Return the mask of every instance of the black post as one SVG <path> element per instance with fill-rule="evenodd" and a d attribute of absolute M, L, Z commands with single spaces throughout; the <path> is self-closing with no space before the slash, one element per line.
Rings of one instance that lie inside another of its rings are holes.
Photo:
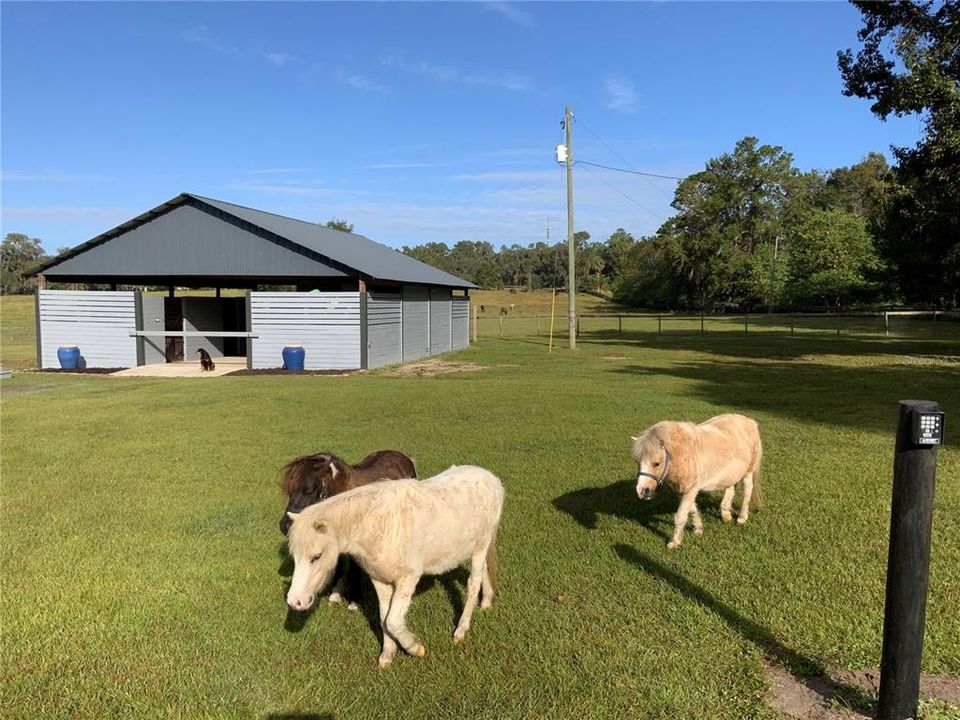
<path fill-rule="evenodd" d="M 915 718 L 918 710 L 920 667 L 925 620 L 936 462 L 936 445 L 920 445 L 913 441 L 914 415 L 921 413 L 938 413 L 940 408 L 935 402 L 906 400 L 899 403 L 899 421 L 896 439 L 884 624 L 878 711 L 877 720 L 904 720 Z"/>

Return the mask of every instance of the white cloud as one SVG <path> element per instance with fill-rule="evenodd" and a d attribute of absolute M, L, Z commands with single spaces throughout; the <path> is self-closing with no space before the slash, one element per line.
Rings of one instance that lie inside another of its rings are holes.
<path fill-rule="evenodd" d="M 533 17 L 527 12 L 518 8 L 515 4 L 508 2 L 486 2 L 484 4 L 487 9 L 501 14 L 516 24 L 529 27 L 535 25 Z"/>
<path fill-rule="evenodd" d="M 380 169 L 385 170 L 400 169 L 431 168 L 439 167 L 449 164 L 447 163 L 419 162 L 402 162 L 388 163 L 381 163 L 365 166 L 365 169 Z"/>
<path fill-rule="evenodd" d="M 214 38 L 206 25 L 201 24 L 194 27 L 181 33 L 181 39 L 189 43 L 203 47 L 214 52 L 227 55 L 237 56 L 241 53 L 238 48 L 234 46 L 224 44 Z"/>
<path fill-rule="evenodd" d="M 608 76 L 605 81 L 604 88 L 608 96 L 607 108 L 616 111 L 624 113 L 630 113 L 635 112 L 638 99 L 636 91 L 632 83 L 628 80 L 615 76 Z"/>
<path fill-rule="evenodd" d="M 72 174 L 56 169 L 31 171 L 13 170 L 4 170 L 0 176 L 3 182 L 38 182 L 61 183 L 88 182 L 104 180 L 103 176 Z"/>
<path fill-rule="evenodd" d="M 290 174 L 307 172 L 307 169 L 303 168 L 267 168 L 263 169 L 240 171 L 244 174 Z"/>
<path fill-rule="evenodd" d="M 294 60 L 294 56 L 288 53 L 282 52 L 266 52 L 262 54 L 268 62 L 277 67 L 282 67 L 288 64 Z"/>
<path fill-rule="evenodd" d="M 395 68 L 408 73 L 420 76 L 441 84 L 454 84 L 491 87 L 515 91 L 526 91 L 531 89 L 533 84 L 531 77 L 510 72 L 495 72 L 482 69 L 465 70 L 453 65 L 442 65 L 425 61 L 409 61 L 401 55 L 388 55 L 381 58 L 381 64 L 386 67 Z"/>

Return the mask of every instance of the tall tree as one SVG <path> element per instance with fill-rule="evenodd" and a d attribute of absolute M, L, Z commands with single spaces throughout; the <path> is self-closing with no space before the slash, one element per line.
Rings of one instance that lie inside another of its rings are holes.
<path fill-rule="evenodd" d="M 871 288 L 870 274 L 877 269 L 877 261 L 872 242 L 863 219 L 842 209 L 834 208 L 825 210 L 813 208 L 792 232 L 787 264 L 786 294 L 793 304 L 829 304 L 839 309 L 842 303 L 864 298 Z"/>
<path fill-rule="evenodd" d="M 334 218 L 326 222 L 325 225 L 328 228 L 349 233 L 353 232 L 354 225 L 346 220 Z"/>
<path fill-rule="evenodd" d="M 40 263 L 45 258 L 45 254 L 38 239 L 19 233 L 8 233 L 0 245 L 0 294 L 6 295 L 30 293 L 33 288 L 33 282 L 23 278 L 23 273 Z"/>
<path fill-rule="evenodd" d="M 844 81 L 844 94 L 874 100 L 871 109 L 880 118 L 918 114 L 923 121 L 923 137 L 913 148 L 895 147 L 897 185 L 890 201 L 881 252 L 893 265 L 907 299 L 956 306 L 960 300 L 960 168 L 960 1 L 948 0 L 942 2 L 903 0 L 886 4 L 853 0 L 863 15 L 864 25 L 857 35 L 863 45 L 856 55 L 849 49 L 838 53 L 838 65 Z"/>
<path fill-rule="evenodd" d="M 792 155 L 779 146 L 761 145 L 755 137 L 745 137 L 737 143 L 733 152 L 708 161 L 705 170 L 687 177 L 678 185 L 672 205 L 678 212 L 662 226 L 657 234 L 673 238 L 679 245 L 679 252 L 674 257 L 679 284 L 678 300 L 691 307 L 733 307 L 766 302 L 761 290 L 750 279 L 758 275 L 754 267 L 759 247 L 774 244 L 784 231 L 784 208 L 789 194 L 799 175 L 792 165 Z"/>

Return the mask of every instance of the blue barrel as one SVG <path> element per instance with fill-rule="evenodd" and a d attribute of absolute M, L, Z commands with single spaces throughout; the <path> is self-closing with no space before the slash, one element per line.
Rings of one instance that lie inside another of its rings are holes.
<path fill-rule="evenodd" d="M 80 349 L 76 346 L 60 346 L 57 351 L 58 360 L 62 369 L 77 369 L 79 365 L 80 355 Z"/>
<path fill-rule="evenodd" d="M 302 346 L 285 346 L 282 351 L 283 363 L 283 369 L 293 371 L 301 371 L 304 369 L 305 351 Z"/>

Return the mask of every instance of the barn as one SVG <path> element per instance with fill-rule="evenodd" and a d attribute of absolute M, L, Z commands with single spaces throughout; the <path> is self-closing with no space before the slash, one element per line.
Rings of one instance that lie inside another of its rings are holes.
<path fill-rule="evenodd" d="M 119 368 L 196 359 L 196 349 L 203 346 L 214 357 L 245 357 L 248 369 L 280 368 L 284 346 L 303 346 L 306 370 L 365 369 L 414 360 L 469 345 L 469 291 L 474 285 L 357 234 L 209 198 L 183 193 L 35 268 L 38 367 L 58 368 L 57 349 L 68 344 L 78 346 L 84 367 Z M 52 282 L 106 287 L 100 290 L 48 290 Z M 200 297 L 183 290 L 214 287 L 214 296 Z M 160 294 L 143 292 L 144 287 L 165 288 Z"/>

